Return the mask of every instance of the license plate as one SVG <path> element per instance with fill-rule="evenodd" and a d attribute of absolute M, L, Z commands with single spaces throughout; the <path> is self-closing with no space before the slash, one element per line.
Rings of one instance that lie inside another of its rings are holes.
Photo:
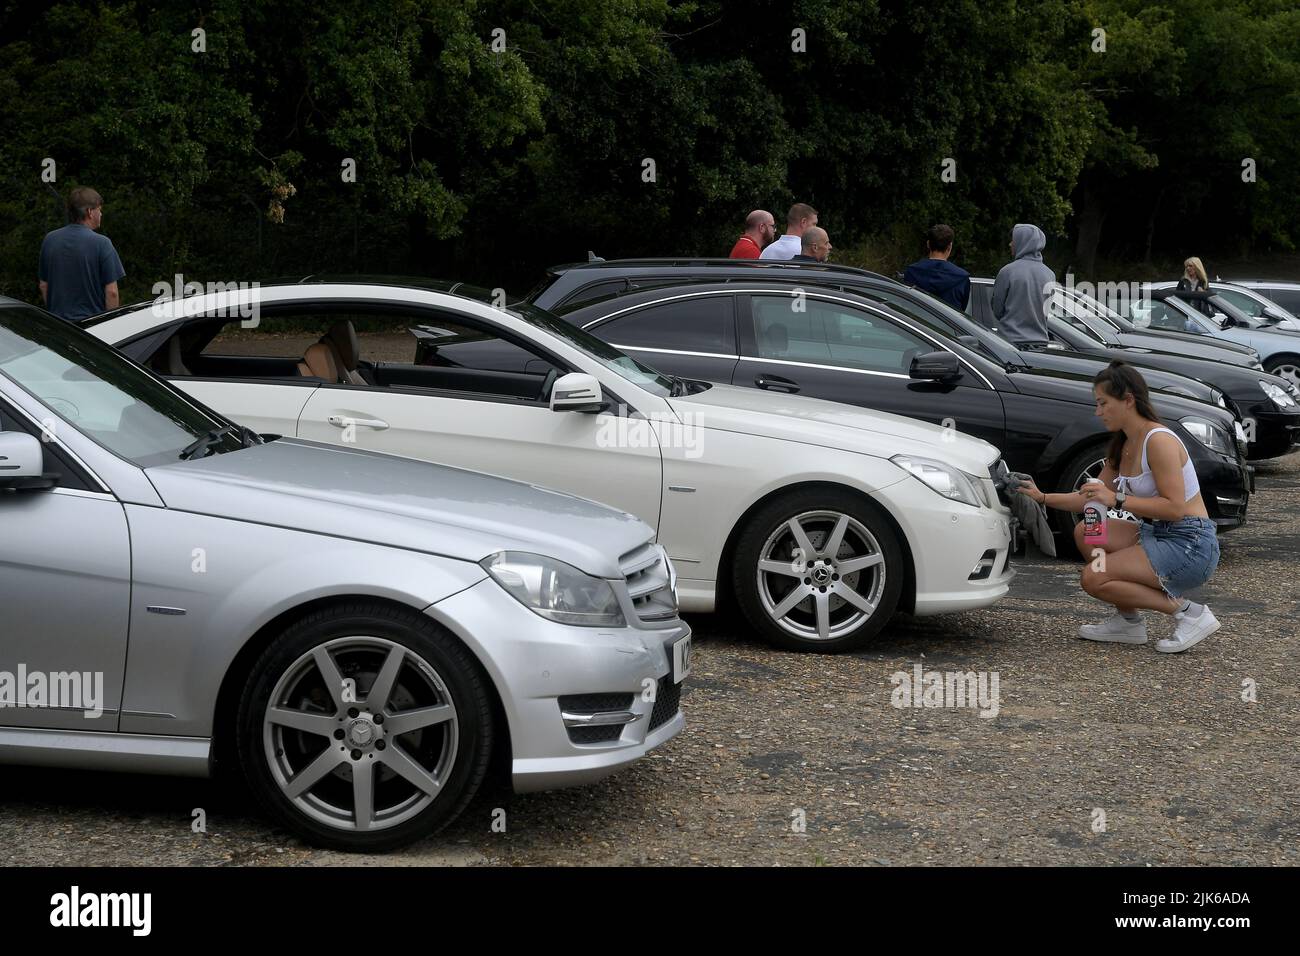
<path fill-rule="evenodd" d="M 672 648 L 672 655 L 673 683 L 679 683 L 690 674 L 691 664 L 691 637 L 687 636 L 673 643 Z"/>

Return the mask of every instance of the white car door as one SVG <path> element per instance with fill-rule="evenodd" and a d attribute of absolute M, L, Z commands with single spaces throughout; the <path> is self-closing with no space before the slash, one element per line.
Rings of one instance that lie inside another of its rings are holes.
<path fill-rule="evenodd" d="M 435 364 L 374 363 L 371 367 L 376 386 L 324 385 L 313 391 L 300 416 L 297 433 L 300 438 L 341 444 L 463 467 L 517 479 L 589 498 L 634 514 L 656 529 L 659 524 L 662 487 L 662 463 L 656 435 L 644 420 L 631 425 L 612 410 L 595 414 L 549 410 L 550 381 L 572 369 L 554 366 L 550 358 L 503 338 L 485 338 L 479 329 L 468 342 L 454 322 L 438 318 L 440 330 L 454 333 Z"/>

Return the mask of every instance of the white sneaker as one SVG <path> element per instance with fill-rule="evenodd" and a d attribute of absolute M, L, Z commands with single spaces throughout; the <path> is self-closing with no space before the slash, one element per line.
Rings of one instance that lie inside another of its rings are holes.
<path fill-rule="evenodd" d="M 1140 619 L 1135 622 L 1126 619 L 1117 612 L 1110 617 L 1096 624 L 1084 624 L 1077 630 L 1080 637 L 1088 640 L 1141 645 L 1148 640 L 1145 621 Z"/>
<path fill-rule="evenodd" d="M 1173 614 L 1176 625 L 1173 637 L 1159 640 L 1156 645 L 1156 650 L 1165 653 L 1176 653 L 1185 651 L 1220 629 L 1220 623 L 1207 606 L 1202 606 L 1201 613 L 1195 617 L 1189 617 L 1181 612 Z"/>

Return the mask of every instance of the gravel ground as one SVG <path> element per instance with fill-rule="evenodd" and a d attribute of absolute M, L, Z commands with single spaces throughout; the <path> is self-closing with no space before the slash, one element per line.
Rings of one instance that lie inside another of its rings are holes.
<path fill-rule="evenodd" d="M 982 864 L 1300 864 L 1300 830 L 1293 789 L 1300 772 L 1300 697 L 1295 678 L 1300 579 L 1300 455 L 1261 466 L 1249 525 L 1226 536 L 1219 572 L 1203 593 L 1225 626 L 1185 655 L 1160 655 L 1152 647 L 1093 645 L 1075 639 L 1077 625 L 1100 617 L 1104 608 L 1077 588 L 1078 565 L 1033 555 L 1020 561 L 1010 596 L 993 608 L 949 617 L 895 621 L 866 652 L 833 657 L 782 653 L 761 645 L 733 621 L 697 616 L 694 668 L 684 699 L 687 728 L 678 738 L 631 768 L 591 788 L 518 796 L 493 786 L 443 833 L 399 853 L 373 859 L 313 850 L 265 822 L 243 799 L 212 782 L 0 767 L 0 862 L 7 864 L 473 865 L 690 864 L 815 865 Z M 1001 710 L 982 719 L 975 709 L 899 709 L 891 706 L 891 674 L 924 669 L 997 673 Z M 207 812 L 207 833 L 191 832 L 193 809 Z M 1151 614 L 1152 641 L 1170 629 L 1167 620 Z M 505 809 L 506 832 L 492 832 L 493 813 Z M 1243 683 L 1254 682 L 1256 702 L 1243 701 Z"/>

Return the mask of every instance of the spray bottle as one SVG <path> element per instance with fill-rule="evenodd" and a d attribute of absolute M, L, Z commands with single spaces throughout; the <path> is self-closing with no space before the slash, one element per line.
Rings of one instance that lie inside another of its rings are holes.
<path fill-rule="evenodd" d="M 1102 502 L 1096 499 L 1090 499 L 1085 503 L 1083 511 L 1084 541 L 1086 551 L 1089 555 L 1093 548 L 1104 548 L 1108 540 L 1107 519 L 1108 509 Z M 1088 484 L 1104 485 L 1098 478 L 1089 479 Z"/>

